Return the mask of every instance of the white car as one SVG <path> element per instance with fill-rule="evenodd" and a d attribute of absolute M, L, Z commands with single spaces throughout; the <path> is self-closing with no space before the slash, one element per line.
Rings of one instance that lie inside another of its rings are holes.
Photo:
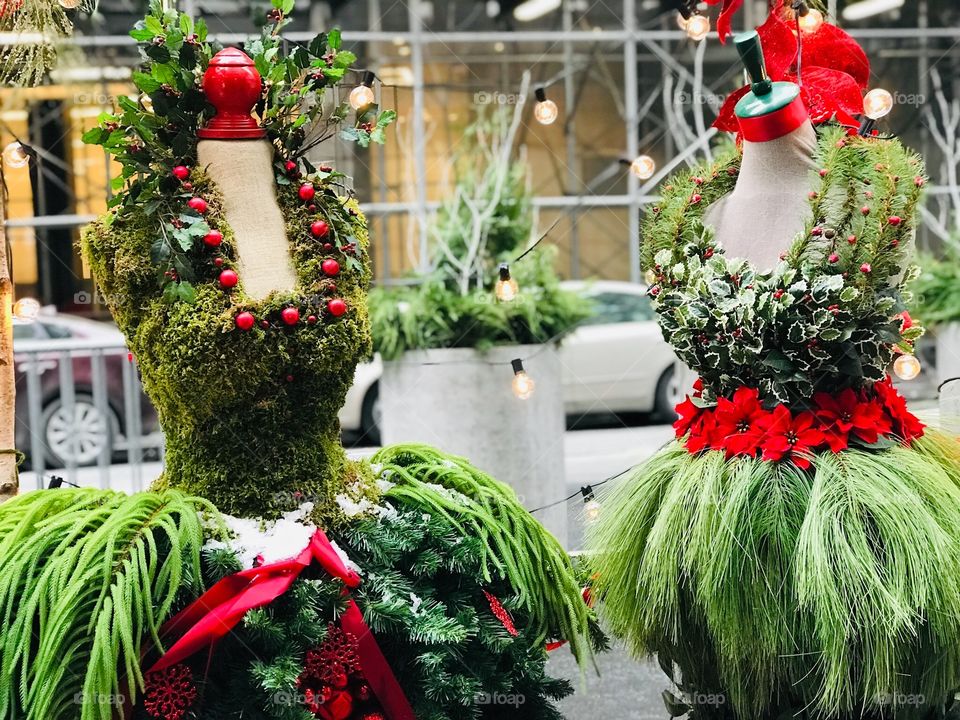
<path fill-rule="evenodd" d="M 573 332 L 561 345 L 565 405 L 568 416 L 633 412 L 650 413 L 663 420 L 672 419 L 677 392 L 673 385 L 675 357 L 671 348 L 663 339 L 645 285 L 612 281 L 583 282 L 567 281 L 562 286 L 593 300 L 596 314 Z M 378 355 L 370 362 L 358 366 L 353 387 L 348 393 L 340 418 L 344 430 L 359 434 L 362 443 L 379 444 L 379 407 L 378 384 L 382 370 L 382 362 Z"/>

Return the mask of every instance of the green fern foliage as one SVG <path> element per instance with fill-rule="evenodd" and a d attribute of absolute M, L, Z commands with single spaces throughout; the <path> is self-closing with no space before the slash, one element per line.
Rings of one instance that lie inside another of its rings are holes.
<path fill-rule="evenodd" d="M 200 552 L 204 536 L 201 513 L 218 514 L 210 503 L 172 491 L 131 495 L 91 489 L 42 491 L 26 494 L 0 506 L 0 674 L 0 719 L 28 720 L 112 720 L 125 699 L 132 700 L 144 683 L 139 663 L 142 648 L 150 642 L 159 647 L 158 628 L 168 618 L 181 590 L 197 589 L 200 577 Z"/>
<path fill-rule="evenodd" d="M 680 669 L 674 680 L 698 694 L 725 696 L 739 718 L 771 718 L 786 713 L 807 717 L 922 716 L 952 698 L 960 679 L 960 443 L 931 429 L 911 446 L 875 452 L 854 450 L 816 455 L 812 471 L 747 458 L 728 461 L 719 451 L 693 455 L 677 444 L 670 445 L 612 491 L 589 541 L 602 615 L 637 655 L 656 654 L 665 669 Z"/>
<path fill-rule="evenodd" d="M 510 487 L 491 478 L 462 458 L 448 455 L 424 445 L 400 445 L 383 449 L 372 458 L 372 463 L 381 465 L 393 485 L 385 495 L 409 506 L 417 507 L 448 520 L 461 534 L 480 541 L 483 577 L 488 582 L 495 578 L 507 580 L 517 594 L 518 602 L 530 615 L 538 643 L 558 634 L 570 642 L 571 649 L 582 664 L 592 657 L 589 629 L 592 612 L 584 602 L 570 558 L 560 545 L 521 504 Z"/>

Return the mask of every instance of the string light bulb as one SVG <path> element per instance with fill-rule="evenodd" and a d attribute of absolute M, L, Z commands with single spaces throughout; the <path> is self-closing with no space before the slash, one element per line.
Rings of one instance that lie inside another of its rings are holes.
<path fill-rule="evenodd" d="M 710 19 L 706 16 L 698 13 L 691 16 L 687 21 L 684 29 L 690 38 L 698 42 L 704 40 L 709 34 L 711 30 L 711 24 Z"/>
<path fill-rule="evenodd" d="M 10 168 L 24 168 L 29 162 L 29 155 L 25 147 L 18 141 L 13 141 L 4 148 L 2 155 L 4 165 Z"/>
<path fill-rule="evenodd" d="M 653 158 L 647 155 L 641 155 L 632 161 L 630 167 L 631 171 L 639 180 L 647 180 L 652 177 L 656 170 L 656 163 Z"/>
<path fill-rule="evenodd" d="M 557 119 L 559 115 L 559 111 L 556 103 L 546 97 L 545 88 L 539 88 L 534 92 L 537 102 L 534 108 L 534 117 L 540 124 L 547 125 L 553 124 Z"/>
<path fill-rule="evenodd" d="M 516 359 L 511 362 L 514 372 L 514 377 L 512 383 L 512 388 L 516 397 L 522 400 L 527 400 L 533 395 L 535 388 L 535 383 L 531 377 L 525 372 L 522 360 Z"/>
<path fill-rule="evenodd" d="M 867 93 L 864 99 L 864 113 L 870 120 L 878 120 L 888 115 L 892 110 L 894 103 L 894 98 L 890 92 L 881 88 L 876 88 Z"/>
<path fill-rule="evenodd" d="M 808 33 L 813 33 L 817 31 L 821 28 L 825 21 L 823 14 L 819 10 L 808 8 L 806 13 L 801 13 L 798 21 L 801 30 Z"/>
<path fill-rule="evenodd" d="M 349 97 L 349 102 L 352 108 L 359 111 L 369 106 L 375 102 L 375 95 L 372 86 L 375 79 L 375 74 L 370 71 L 366 71 L 363 76 L 361 84 L 352 90 Z"/>
<path fill-rule="evenodd" d="M 597 500 L 592 486 L 587 486 L 581 487 L 581 493 L 584 500 L 584 514 L 585 518 L 588 523 L 594 523 L 599 519 L 602 509 L 600 504 Z"/>
<path fill-rule="evenodd" d="M 511 275 L 508 263 L 502 263 L 499 267 L 499 278 L 495 286 L 495 294 L 498 300 L 502 302 L 510 302 L 516 299 L 519 293 L 519 287 L 517 282 Z"/>
<path fill-rule="evenodd" d="M 902 354 L 896 360 L 894 364 L 894 371 L 898 378 L 907 381 L 915 379 L 921 373 L 921 364 L 914 354 Z"/>
<path fill-rule="evenodd" d="M 21 323 L 30 323 L 35 321 L 39 315 L 41 309 L 41 305 L 36 299 L 30 298 L 24 298 L 17 301 L 14 305 L 13 310 L 14 318 Z"/>
<path fill-rule="evenodd" d="M 688 17 L 685 17 L 683 13 L 678 12 L 676 18 L 678 27 L 682 30 L 686 30 L 689 19 Z"/>

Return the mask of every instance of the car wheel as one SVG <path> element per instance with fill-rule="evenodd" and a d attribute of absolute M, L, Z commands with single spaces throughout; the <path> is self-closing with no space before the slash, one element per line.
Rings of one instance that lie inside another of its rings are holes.
<path fill-rule="evenodd" d="M 672 387 L 675 370 L 675 366 L 671 365 L 663 373 L 659 379 L 657 384 L 655 402 L 653 415 L 655 419 L 659 421 L 672 423 L 676 417 L 675 403 L 673 401 L 673 397 L 674 393 Z"/>
<path fill-rule="evenodd" d="M 96 464 L 105 449 L 112 456 L 114 439 L 120 426 L 117 416 L 110 408 L 105 417 L 97 407 L 91 395 L 77 393 L 71 413 L 58 396 L 44 408 L 42 419 L 42 429 L 49 465 L 63 467 L 70 465 L 89 466 Z"/>
<path fill-rule="evenodd" d="M 371 445 L 379 446 L 381 442 L 382 407 L 379 395 L 379 387 L 377 383 L 370 388 L 364 398 L 361 415 L 361 431 L 362 439 Z"/>

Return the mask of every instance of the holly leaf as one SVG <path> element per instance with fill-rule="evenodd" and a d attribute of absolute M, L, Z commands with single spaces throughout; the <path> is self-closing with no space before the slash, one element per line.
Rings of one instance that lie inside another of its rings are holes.
<path fill-rule="evenodd" d="M 335 50 L 340 50 L 342 43 L 342 37 L 341 32 L 337 27 L 329 32 L 327 39 L 327 43 L 329 47 Z"/>
<path fill-rule="evenodd" d="M 136 28 L 128 33 L 131 37 L 139 42 L 149 42 L 155 36 L 154 32 L 144 27 L 145 28 Z"/>
<path fill-rule="evenodd" d="M 177 295 L 178 299 L 188 304 L 195 304 L 197 296 L 196 290 L 190 282 L 186 281 L 183 281 L 177 284 Z"/>
<path fill-rule="evenodd" d="M 164 302 L 172 305 L 179 299 L 178 283 L 170 281 L 164 285 L 162 298 Z"/>
<path fill-rule="evenodd" d="M 338 52 L 334 58 L 333 66 L 337 68 L 346 68 L 357 62 L 357 57 L 352 51 L 343 50 Z"/>

